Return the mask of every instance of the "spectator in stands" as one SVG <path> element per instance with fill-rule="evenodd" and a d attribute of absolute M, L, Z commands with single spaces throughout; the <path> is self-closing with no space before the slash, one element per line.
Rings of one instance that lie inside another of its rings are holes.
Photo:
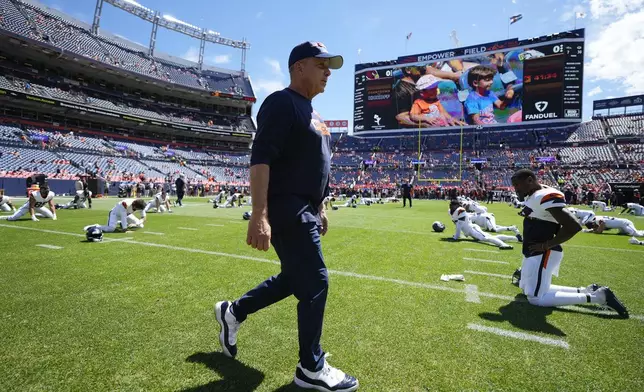
<path fill-rule="evenodd" d="M 291 295 L 298 298 L 299 362 L 296 368 L 295 382 L 298 386 L 323 391 L 355 391 L 358 387 L 357 380 L 328 364 L 327 357 L 320 344 L 328 287 L 328 274 L 322 254 L 320 236 L 326 234 L 328 226 L 323 200 L 329 194 L 330 168 L 330 134 L 323 121 L 312 108 L 312 98 L 324 91 L 332 69 L 341 68 L 343 57 L 330 55 L 323 44 L 316 42 L 304 42 L 292 50 L 289 60 L 290 86 L 267 97 L 257 115 L 258 127 L 251 157 L 251 184 L 253 208 L 246 242 L 254 248 L 266 251 L 272 242 L 281 263 L 281 273 L 265 281 L 234 302 L 224 301 L 216 303 L 216 317 L 221 326 L 220 343 L 225 354 L 231 357 L 236 355 L 236 337 L 240 324 L 250 315 Z"/>

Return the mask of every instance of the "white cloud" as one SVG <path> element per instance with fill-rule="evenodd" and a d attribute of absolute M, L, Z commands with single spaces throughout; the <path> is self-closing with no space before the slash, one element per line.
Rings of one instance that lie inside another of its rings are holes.
<path fill-rule="evenodd" d="M 515 4 L 517 3 L 517 0 L 512 0 L 512 3 Z"/>
<path fill-rule="evenodd" d="M 185 53 L 180 56 L 181 57 L 189 61 L 197 62 L 199 58 L 199 52 L 197 48 L 193 46 L 190 46 Z"/>
<path fill-rule="evenodd" d="M 263 11 L 258 11 L 260 12 L 257 12 L 255 16 L 256 16 L 257 19 L 261 19 L 263 15 Z"/>
<path fill-rule="evenodd" d="M 477 27 L 477 24 L 473 23 L 475 24 L 472 24 L 472 27 Z"/>
<path fill-rule="evenodd" d="M 278 60 L 269 58 L 265 58 L 265 63 L 268 64 L 273 73 L 277 75 L 283 75 L 281 68 L 280 62 Z"/>
<path fill-rule="evenodd" d="M 286 88 L 281 80 L 271 79 L 259 79 L 252 84 L 255 88 L 255 92 L 258 94 L 262 93 L 267 95 L 275 91 L 280 90 Z"/>
<path fill-rule="evenodd" d="M 587 94 L 587 96 L 592 97 L 599 94 L 603 92 L 603 91 L 600 86 L 596 86 L 596 87 L 590 90 Z"/>
<path fill-rule="evenodd" d="M 644 74 L 641 70 L 644 58 L 644 8 L 636 12 L 626 13 L 618 19 L 603 26 L 598 26 L 601 33 L 587 44 L 587 54 L 590 61 L 586 63 L 585 73 L 592 80 L 603 80 L 613 82 L 621 86 L 625 94 L 639 93 L 644 91 Z M 617 0 L 608 0 L 609 3 L 617 3 Z"/>
<path fill-rule="evenodd" d="M 220 55 L 208 56 L 204 58 L 204 63 L 211 64 L 225 64 L 231 62 L 231 55 L 227 54 L 225 55 Z M 192 46 L 187 49 L 185 53 L 179 56 L 189 61 L 198 62 L 199 58 L 199 52 L 198 47 Z"/>
<path fill-rule="evenodd" d="M 206 62 L 210 62 L 216 64 L 222 64 L 229 63 L 231 60 L 231 55 L 226 54 L 228 55 L 218 55 L 210 57 L 206 60 Z"/>
<path fill-rule="evenodd" d="M 593 18 L 610 17 L 608 16 L 616 17 L 627 13 L 636 11 L 644 6 L 644 0 L 590 0 L 590 8 Z"/>

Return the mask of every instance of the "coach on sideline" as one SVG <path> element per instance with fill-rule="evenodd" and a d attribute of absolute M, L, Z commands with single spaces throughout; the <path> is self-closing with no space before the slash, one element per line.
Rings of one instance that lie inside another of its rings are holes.
<path fill-rule="evenodd" d="M 312 107 L 311 99 L 324 91 L 332 69 L 339 69 L 344 62 L 341 56 L 329 54 L 325 46 L 318 42 L 305 42 L 292 49 L 288 62 L 291 81 L 289 87 L 268 96 L 262 104 L 257 117 L 258 130 L 253 144 L 251 156 L 250 183 L 253 205 L 252 216 L 248 227 L 247 244 L 259 250 L 266 251 L 272 242 L 281 264 L 281 272 L 263 282 L 234 302 L 223 301 L 216 304 L 215 313 L 221 326 L 220 341 L 224 353 L 232 358 L 237 354 L 236 337 L 239 325 L 246 317 L 291 295 L 298 299 L 299 359 L 294 380 L 298 386 L 326 391 L 354 391 L 359 387 L 356 379 L 329 365 L 320 345 L 328 286 L 328 275 L 321 250 L 320 235 L 326 235 L 328 224 L 323 201 L 329 193 L 330 167 L 330 134 L 322 119 Z"/>

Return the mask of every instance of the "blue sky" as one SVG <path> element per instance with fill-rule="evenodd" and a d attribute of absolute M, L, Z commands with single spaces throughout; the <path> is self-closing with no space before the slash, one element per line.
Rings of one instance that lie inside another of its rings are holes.
<path fill-rule="evenodd" d="M 247 70 L 253 82 L 258 100 L 254 115 L 267 94 L 288 85 L 287 59 L 291 48 L 300 42 L 311 40 L 324 42 L 330 52 L 344 55 L 345 66 L 332 74 L 325 93 L 314 100 L 314 106 L 326 120 L 351 120 L 353 108 L 353 67 L 354 63 L 393 59 L 403 55 L 453 48 L 450 32 L 456 30 L 462 47 L 508 38 L 507 23 L 509 15 L 521 13 L 525 18 L 511 26 L 510 37 L 527 38 L 572 29 L 575 23 L 575 13 L 582 12 L 588 16 L 577 20 L 577 27 L 587 28 L 584 98 L 584 118 L 590 118 L 592 100 L 644 92 L 644 72 L 640 71 L 644 63 L 644 0 L 490 0 L 432 1 L 413 3 L 385 1 L 329 0 L 321 2 L 306 2 L 290 0 L 260 0 L 228 1 L 196 0 L 137 0 L 140 4 L 173 16 L 191 24 L 220 32 L 223 37 L 238 39 L 246 38 L 252 46 L 247 59 Z M 101 23 L 103 29 L 147 45 L 150 35 L 151 25 L 105 3 Z M 177 33 L 159 29 L 156 49 L 174 55 L 196 59 L 199 42 Z M 45 4 L 91 24 L 95 3 L 91 0 L 40 0 Z M 241 52 L 227 47 L 208 44 L 205 56 L 207 62 L 220 67 L 240 69 Z M 413 37 L 406 44 L 405 36 L 411 32 Z"/>

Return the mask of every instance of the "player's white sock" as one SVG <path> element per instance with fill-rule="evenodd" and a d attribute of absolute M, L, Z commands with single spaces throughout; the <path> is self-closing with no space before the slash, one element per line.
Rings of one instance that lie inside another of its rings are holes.
<path fill-rule="evenodd" d="M 505 247 L 509 246 L 509 245 L 502 241 L 499 237 L 503 237 L 501 236 L 491 236 L 482 241 L 488 242 L 498 247 Z"/>
<path fill-rule="evenodd" d="M 498 239 L 505 242 L 506 241 L 511 241 L 518 242 L 518 238 L 517 240 L 516 236 L 502 235 L 496 235 L 498 236 L 494 236 Z"/>

